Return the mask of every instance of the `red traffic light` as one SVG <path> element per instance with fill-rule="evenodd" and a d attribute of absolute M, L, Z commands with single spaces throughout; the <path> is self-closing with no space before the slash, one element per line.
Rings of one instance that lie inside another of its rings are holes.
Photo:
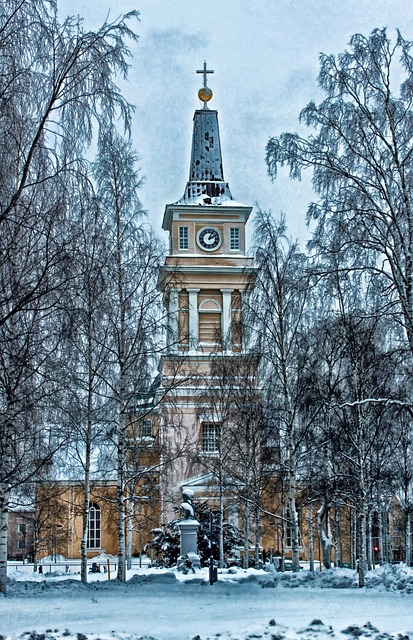
<path fill-rule="evenodd" d="M 378 545 L 374 545 L 373 549 L 375 553 L 379 552 L 379 547 Z"/>

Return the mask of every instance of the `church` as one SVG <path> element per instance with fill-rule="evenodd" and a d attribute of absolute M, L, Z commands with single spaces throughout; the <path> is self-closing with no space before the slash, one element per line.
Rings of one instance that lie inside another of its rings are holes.
<path fill-rule="evenodd" d="M 284 487 L 274 468 L 275 451 L 263 426 L 257 358 L 249 350 L 249 300 L 256 274 L 253 257 L 247 254 L 246 227 L 253 207 L 238 202 L 232 195 L 229 183 L 225 180 L 217 111 L 210 107 L 213 94 L 206 81 L 210 72 L 205 62 L 202 71 L 203 85 L 197 94 L 202 105 L 194 114 L 189 176 L 181 199 L 164 207 L 163 228 L 168 233 L 169 249 L 158 278 L 158 289 L 163 298 L 167 321 L 165 349 L 159 363 L 158 372 L 149 391 L 135 397 L 128 418 L 128 446 L 127 463 L 131 480 L 127 486 L 125 534 L 128 558 L 141 557 L 152 536 L 151 531 L 179 517 L 182 492 L 193 494 L 195 503 L 201 504 L 213 514 L 220 530 L 226 524 L 242 532 L 242 547 L 257 559 L 265 551 L 291 557 L 291 533 L 286 515 L 280 506 L 285 503 Z M 82 482 L 65 481 L 42 484 L 39 494 L 36 525 L 40 533 L 35 555 L 40 557 L 60 554 L 67 558 L 79 558 L 82 526 Z M 90 496 L 88 555 L 92 559 L 103 553 L 117 556 L 116 480 L 93 483 Z M 309 520 L 304 508 L 300 516 L 300 557 L 308 560 Z M 349 558 L 350 548 L 345 541 L 342 558 Z M 348 542 L 351 535 L 342 533 Z M 316 546 L 314 556 L 320 555 Z"/>
<path fill-rule="evenodd" d="M 243 315 L 246 301 L 254 281 L 255 268 L 246 248 L 246 226 L 253 207 L 236 202 L 224 175 L 217 110 L 209 108 L 213 95 L 206 78 L 211 72 L 205 62 L 202 69 L 203 85 L 197 94 L 202 106 L 194 112 L 192 146 L 188 181 L 181 199 L 165 207 L 163 228 L 168 234 L 169 250 L 159 274 L 158 287 L 163 299 L 167 320 L 166 347 L 159 364 L 159 371 L 149 392 L 133 399 L 133 409 L 128 418 L 128 466 L 136 472 L 137 481 L 128 487 L 126 532 L 128 556 L 141 555 L 146 543 L 150 541 L 152 529 L 177 517 L 183 489 L 191 489 L 195 499 L 208 504 L 215 513 L 220 512 L 221 521 L 238 525 L 240 513 L 246 510 L 238 504 L 239 488 L 223 477 L 222 461 L 224 442 L 231 446 L 225 433 L 231 419 L 228 415 L 228 393 L 234 393 L 223 386 L 222 377 L 237 379 L 240 366 L 248 369 L 246 376 L 253 405 L 258 399 L 252 362 L 246 362 L 247 340 Z M 38 503 L 40 540 L 36 553 L 39 557 L 59 554 L 71 558 L 79 557 L 82 526 L 82 482 L 61 481 L 41 484 Z M 88 549 L 89 558 L 103 553 L 117 555 L 116 518 L 116 482 L 106 480 L 92 484 Z"/>

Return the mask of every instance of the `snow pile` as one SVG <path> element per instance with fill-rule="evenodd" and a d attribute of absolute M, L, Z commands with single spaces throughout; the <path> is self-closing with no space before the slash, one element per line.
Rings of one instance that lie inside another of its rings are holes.
<path fill-rule="evenodd" d="M 245 633 L 244 640 L 250 640 L 259 638 L 273 640 L 329 640 L 333 638 L 340 640 L 368 640 L 413 640 L 413 633 L 398 633 L 394 634 L 382 633 L 373 625 L 369 622 L 363 625 L 350 625 L 340 631 L 336 630 L 330 625 L 326 625 L 319 619 L 314 619 L 309 625 L 295 631 L 277 623 L 273 618 L 267 624 L 252 628 Z M 154 636 L 117 633 L 113 631 L 109 634 L 93 633 L 79 633 L 73 634 L 67 629 L 61 630 L 57 629 L 48 629 L 43 633 L 34 632 L 17 635 L 0 636 L 2 640 L 162 640 Z M 221 640 L 237 640 L 241 638 L 238 634 L 234 635 L 231 631 L 214 634 Z M 191 640 L 211 640 L 210 636 L 196 634 Z"/>
<path fill-rule="evenodd" d="M 249 640 L 256 638 L 271 640 L 413 640 L 413 611 L 410 594 L 413 590 L 413 570 L 403 565 L 381 567 L 367 574 L 366 589 L 359 589 L 357 572 L 347 569 L 277 573 L 269 566 L 265 570 L 231 568 L 219 571 L 217 584 L 209 585 L 207 568 L 185 575 L 174 570 L 143 567 L 128 573 L 128 583 L 117 582 L 115 570 L 109 581 L 107 574 L 88 574 L 89 584 L 81 584 L 79 574 L 73 573 L 63 577 L 54 572 L 48 574 L 26 573 L 22 570 L 11 574 L 6 597 L 0 597 L 0 640 L 214 640 Z"/>
<path fill-rule="evenodd" d="M 366 587 L 371 589 L 376 588 L 380 590 L 393 591 L 398 591 L 410 594 L 413 593 L 413 569 L 408 567 L 405 564 L 402 563 L 395 565 L 388 564 L 377 568 L 376 570 L 368 572 L 366 579 Z"/>

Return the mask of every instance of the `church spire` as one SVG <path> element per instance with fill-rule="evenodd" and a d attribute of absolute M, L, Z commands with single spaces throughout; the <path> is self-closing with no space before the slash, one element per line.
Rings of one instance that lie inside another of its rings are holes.
<path fill-rule="evenodd" d="M 198 97 L 204 104 L 203 109 L 195 111 L 194 118 L 191 159 L 189 176 L 184 195 L 179 204 L 219 205 L 233 200 L 228 183 L 225 182 L 223 170 L 217 111 L 208 109 L 208 103 L 213 95 L 211 90 L 207 85 L 207 75 L 214 72 L 208 69 L 205 61 L 203 70 L 196 71 L 203 74 L 203 86 L 198 93 Z"/>

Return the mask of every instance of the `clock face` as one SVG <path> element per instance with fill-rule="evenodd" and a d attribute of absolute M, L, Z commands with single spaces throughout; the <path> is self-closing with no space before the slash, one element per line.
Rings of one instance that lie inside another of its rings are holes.
<path fill-rule="evenodd" d="M 207 251 L 214 251 L 220 246 L 222 241 L 221 234 L 217 228 L 211 227 L 204 227 L 198 232 L 197 237 L 197 241 L 199 246 L 203 249 Z"/>

